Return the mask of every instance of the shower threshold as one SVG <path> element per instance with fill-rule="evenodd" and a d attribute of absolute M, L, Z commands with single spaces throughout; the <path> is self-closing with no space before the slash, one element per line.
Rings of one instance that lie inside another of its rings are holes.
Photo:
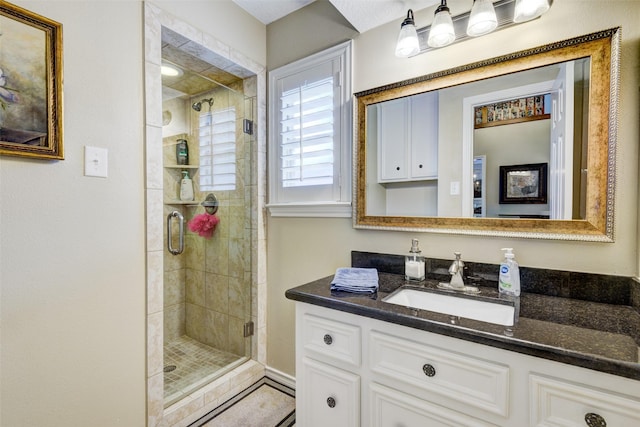
<path fill-rule="evenodd" d="M 185 335 L 164 344 L 164 366 L 169 368 L 164 371 L 164 408 L 169 406 L 208 384 L 247 361 L 248 357 L 237 355 L 214 348 Z"/>

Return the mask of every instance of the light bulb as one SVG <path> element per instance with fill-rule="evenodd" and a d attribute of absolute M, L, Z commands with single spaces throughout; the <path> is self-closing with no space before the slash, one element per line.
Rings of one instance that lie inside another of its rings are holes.
<path fill-rule="evenodd" d="M 514 15 L 513 22 L 518 23 L 525 22 L 536 18 L 548 11 L 550 7 L 549 0 L 516 0 L 514 11 Z"/>
<path fill-rule="evenodd" d="M 474 0 L 469 19 L 467 29 L 467 36 L 475 37 L 490 33 L 497 27 L 497 20 L 495 10 L 493 4 L 490 0 Z"/>
<path fill-rule="evenodd" d="M 419 42 L 412 11 L 410 8 L 406 18 L 401 25 L 401 29 L 398 37 L 395 52 L 396 57 L 407 57 L 419 53 Z"/>
<path fill-rule="evenodd" d="M 446 46 L 452 43 L 455 39 L 455 34 L 451 15 L 446 4 L 446 0 L 442 0 L 442 3 L 436 10 L 433 22 L 429 31 L 428 44 L 431 47 L 437 48 Z"/>

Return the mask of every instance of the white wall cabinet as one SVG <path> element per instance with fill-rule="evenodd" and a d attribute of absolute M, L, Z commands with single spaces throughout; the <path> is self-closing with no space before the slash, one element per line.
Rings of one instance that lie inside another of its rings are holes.
<path fill-rule="evenodd" d="M 438 95 L 435 91 L 420 95 L 388 101 L 378 105 L 378 135 L 379 139 L 378 162 L 378 181 L 382 183 L 433 180 L 437 179 L 438 171 L 437 167 L 438 137 Z"/>
<path fill-rule="evenodd" d="M 530 356 L 296 301 L 296 361 L 297 385 L 296 416 L 302 426 L 358 426 L 387 427 L 406 426 L 543 427 L 560 426 L 583 427 L 636 427 L 640 425 L 640 382 L 617 376 Z"/>

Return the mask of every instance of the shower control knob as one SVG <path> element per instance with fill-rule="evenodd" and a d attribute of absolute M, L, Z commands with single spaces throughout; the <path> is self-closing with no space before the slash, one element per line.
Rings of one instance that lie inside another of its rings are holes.
<path fill-rule="evenodd" d="M 332 336 L 328 334 L 325 334 L 323 338 L 325 344 L 327 345 L 331 345 L 333 341 Z"/>
<path fill-rule="evenodd" d="M 336 406 L 336 402 L 334 398 L 333 397 L 329 397 L 328 399 L 327 397 L 327 404 L 330 408 L 334 408 Z"/>

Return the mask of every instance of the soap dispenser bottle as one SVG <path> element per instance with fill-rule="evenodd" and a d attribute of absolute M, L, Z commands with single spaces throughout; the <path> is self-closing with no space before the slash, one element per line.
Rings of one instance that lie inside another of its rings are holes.
<path fill-rule="evenodd" d="M 409 281 L 421 281 L 425 279 L 425 259 L 422 255 L 418 245 L 419 245 L 418 239 L 412 239 L 412 245 L 408 255 L 406 255 L 405 260 L 405 279 Z"/>
<path fill-rule="evenodd" d="M 520 283 L 519 266 L 515 259 L 512 248 L 502 248 L 501 250 L 505 251 L 504 258 L 499 268 L 499 293 L 514 296 L 520 296 L 521 289 L 520 288 Z"/>
<path fill-rule="evenodd" d="M 182 171 L 183 177 L 180 184 L 180 197 L 179 195 L 181 201 L 190 201 L 194 200 L 194 192 L 193 183 L 189 176 L 188 171 Z"/>

